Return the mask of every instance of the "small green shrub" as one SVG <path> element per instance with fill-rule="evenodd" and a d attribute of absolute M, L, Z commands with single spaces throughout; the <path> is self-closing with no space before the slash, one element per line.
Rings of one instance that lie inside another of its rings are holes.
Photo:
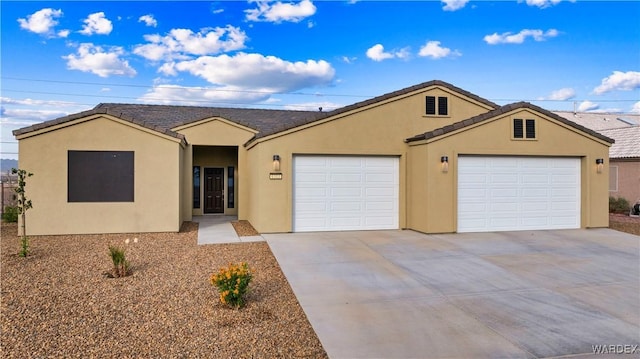
<path fill-rule="evenodd" d="M 126 276 L 130 274 L 130 268 L 129 263 L 126 259 L 125 250 L 119 248 L 114 246 L 109 246 L 109 253 L 113 263 L 114 268 L 112 273 L 113 277 L 122 277 Z"/>
<path fill-rule="evenodd" d="M 609 200 L 609 212 L 612 213 L 617 213 L 628 214 L 630 210 L 631 207 L 628 201 L 624 198 L 620 197 L 616 198 L 610 195 Z"/>
<path fill-rule="evenodd" d="M 16 223 L 18 220 L 19 211 L 17 207 L 15 206 L 5 206 L 4 211 L 2 214 L 2 219 L 6 222 L 12 223 Z"/>
<path fill-rule="evenodd" d="M 22 257 L 26 257 L 29 253 L 29 240 L 27 236 L 21 236 L 20 243 L 21 241 L 21 248 L 19 252 L 18 251 L 18 255 Z"/>
<path fill-rule="evenodd" d="M 221 268 L 218 272 L 211 275 L 210 280 L 211 284 L 217 287 L 219 294 L 220 302 L 231 307 L 239 308 L 245 306 L 244 296 L 248 289 L 249 284 L 252 278 L 253 274 L 246 262 L 243 262 L 238 264 L 229 264 L 229 266 L 225 268 Z"/>

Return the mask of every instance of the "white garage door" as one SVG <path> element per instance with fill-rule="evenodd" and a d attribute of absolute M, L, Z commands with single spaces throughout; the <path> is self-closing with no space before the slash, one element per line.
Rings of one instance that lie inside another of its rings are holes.
<path fill-rule="evenodd" d="M 491 157 L 459 156 L 458 161 L 458 232 L 470 232 L 580 228 L 580 158 L 523 157 Z"/>
<path fill-rule="evenodd" d="M 395 157 L 363 156 L 301 156 L 294 156 L 293 209 L 293 230 L 297 232 L 318 231 L 397 229 L 399 225 L 398 213 L 399 203 L 399 159 Z"/>

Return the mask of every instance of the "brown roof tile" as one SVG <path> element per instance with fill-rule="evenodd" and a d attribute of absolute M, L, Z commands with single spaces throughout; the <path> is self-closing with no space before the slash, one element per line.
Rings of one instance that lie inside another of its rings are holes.
<path fill-rule="evenodd" d="M 14 136 L 20 135 L 95 114 L 108 114 L 153 130 L 178 138 L 185 138 L 170 129 L 212 117 L 220 117 L 258 131 L 254 139 L 260 138 L 308 124 L 399 96 L 432 86 L 441 86 L 466 96 L 493 108 L 499 105 L 443 81 L 433 80 L 392 92 L 331 111 L 326 112 L 261 109 L 207 107 L 183 106 L 104 103 L 97 105 L 94 109 L 70 115 L 13 131 Z"/>

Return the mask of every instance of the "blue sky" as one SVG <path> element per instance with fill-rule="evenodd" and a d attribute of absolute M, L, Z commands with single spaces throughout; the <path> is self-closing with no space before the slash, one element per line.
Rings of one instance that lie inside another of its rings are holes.
<path fill-rule="evenodd" d="M 329 110 L 433 79 L 443 80 L 499 104 L 526 100 L 550 110 L 568 110 L 640 113 L 640 1 L 572 1 L 550 0 L 477 1 L 254 1 L 73 1 L 51 2 L 2 0 L 1 6 L 1 111 L 1 158 L 17 158 L 17 146 L 11 130 L 91 108 L 102 102 L 170 104 L 209 106 L 236 106 L 287 109 Z"/>

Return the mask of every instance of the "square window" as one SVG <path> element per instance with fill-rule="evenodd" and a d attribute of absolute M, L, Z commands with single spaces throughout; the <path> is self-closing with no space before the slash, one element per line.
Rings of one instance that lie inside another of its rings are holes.
<path fill-rule="evenodd" d="M 69 150 L 68 155 L 68 202 L 134 202 L 134 151 L 75 151 Z"/>
<path fill-rule="evenodd" d="M 536 127 L 534 119 L 513 119 L 513 123 L 512 130 L 513 128 L 512 139 L 536 139 Z"/>
<path fill-rule="evenodd" d="M 448 116 L 448 98 L 444 97 L 426 96 L 425 100 L 426 102 L 426 115 Z"/>

